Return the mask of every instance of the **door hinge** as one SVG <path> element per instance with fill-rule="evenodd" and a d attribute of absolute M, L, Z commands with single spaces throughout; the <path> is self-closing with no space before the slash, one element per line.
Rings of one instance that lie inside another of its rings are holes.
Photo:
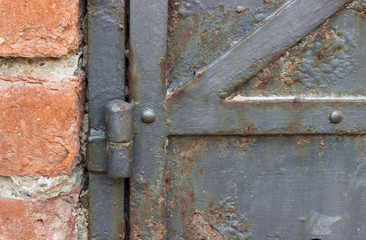
<path fill-rule="evenodd" d="M 106 128 L 105 137 L 107 144 L 106 150 L 107 152 L 107 172 L 109 177 L 114 178 L 128 178 L 132 176 L 133 148 L 134 124 L 135 116 L 134 112 L 135 108 L 135 104 L 126 102 L 117 98 L 107 103 L 106 107 L 105 116 Z"/>

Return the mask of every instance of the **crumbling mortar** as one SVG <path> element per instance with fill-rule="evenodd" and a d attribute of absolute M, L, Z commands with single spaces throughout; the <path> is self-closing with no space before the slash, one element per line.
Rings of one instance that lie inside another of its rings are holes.
<path fill-rule="evenodd" d="M 15 78 L 23 80 L 24 79 L 35 79 L 36 82 L 50 81 L 54 82 L 58 82 L 75 81 L 82 72 L 80 61 L 82 53 L 79 51 L 75 54 L 70 54 L 60 58 L 34 58 L 30 59 L 24 58 L 16 58 L 12 57 L 0 58 L 0 78 L 2 79 L 5 78 L 9 79 Z M 1 77 L 2 76 L 7 76 L 5 77 Z"/>
<path fill-rule="evenodd" d="M 80 54 L 78 61 L 78 69 L 74 72 L 77 74 L 81 72 L 84 74 L 84 85 L 85 87 L 83 109 L 84 110 L 81 125 L 81 129 L 79 134 L 80 142 L 80 150 L 82 161 L 81 159 L 80 166 L 82 167 L 84 179 L 83 188 L 80 193 L 78 207 L 78 215 L 76 221 L 75 235 L 74 240 L 84 240 L 88 239 L 88 225 L 89 213 L 88 204 L 89 200 L 88 183 L 86 161 L 86 156 L 87 142 L 89 127 L 89 115 L 87 87 L 86 69 L 88 60 L 86 39 L 87 35 L 87 0 L 80 0 L 80 10 L 79 21 L 80 31 L 82 35 L 82 40 L 78 51 Z"/>
<path fill-rule="evenodd" d="M 8 198 L 22 200 L 44 200 L 55 197 L 63 193 L 67 193 L 78 187 L 83 184 L 84 180 L 83 171 L 82 167 L 79 165 L 72 171 L 71 175 L 67 176 L 55 177 L 33 176 L 20 177 L 18 176 L 9 176 L 11 177 L 0 176 L 0 198 Z"/>

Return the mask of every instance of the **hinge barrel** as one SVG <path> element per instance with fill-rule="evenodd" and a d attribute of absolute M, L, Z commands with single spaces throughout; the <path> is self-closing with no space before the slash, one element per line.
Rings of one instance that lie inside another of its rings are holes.
<path fill-rule="evenodd" d="M 117 99 L 109 102 L 106 106 L 105 118 L 106 122 L 106 135 L 105 135 L 107 143 L 107 154 L 108 176 L 112 178 L 127 178 L 131 177 L 132 173 L 133 149 L 134 121 L 134 115 L 135 103 L 128 103 L 122 100 Z"/>
<path fill-rule="evenodd" d="M 108 143 L 107 148 L 107 158 L 108 172 L 108 176 L 112 178 L 126 178 L 131 177 L 132 173 L 133 150 L 133 143 L 132 141 L 128 143 Z"/>
<path fill-rule="evenodd" d="M 134 113 L 135 103 L 128 103 L 122 100 L 117 99 L 111 101 L 107 103 L 106 108 L 105 116 L 106 124 L 106 138 L 107 142 L 111 142 L 120 143 L 129 142 L 133 140 L 134 129 Z"/>

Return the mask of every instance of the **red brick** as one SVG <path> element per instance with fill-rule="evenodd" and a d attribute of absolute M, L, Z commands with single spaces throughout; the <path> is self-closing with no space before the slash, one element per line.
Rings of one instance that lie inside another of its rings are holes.
<path fill-rule="evenodd" d="M 7 56 L 38 57 L 58 57 L 66 54 L 66 53 L 75 51 L 78 47 L 80 40 L 80 33 L 78 24 L 79 14 L 79 0 L 0 0 L 0 56 Z"/>
<path fill-rule="evenodd" d="M 82 82 L 83 76 L 79 76 L 75 81 L 61 82 L 47 82 L 34 79 L 17 77 L 17 78 L 0 76 L 0 175 L 7 176 L 15 175 L 22 176 L 30 175 L 45 176 L 52 176 L 69 175 L 79 159 L 79 135 L 82 113 Z"/>
<path fill-rule="evenodd" d="M 6 198 L 0 198 L 0 239 L 9 239 L 26 240 L 33 239 L 42 240 L 55 239 L 59 240 L 74 239 L 75 224 L 77 215 L 78 197 L 79 187 L 70 193 L 63 193 L 56 197 L 45 200 L 30 201 L 28 200 L 21 200 Z"/>

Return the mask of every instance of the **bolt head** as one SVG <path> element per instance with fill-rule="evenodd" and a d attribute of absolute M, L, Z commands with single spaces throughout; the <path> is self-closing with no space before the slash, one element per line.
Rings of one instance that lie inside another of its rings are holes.
<path fill-rule="evenodd" d="M 144 110 L 142 114 L 142 117 L 141 118 L 144 123 L 149 123 L 147 124 L 154 122 L 156 118 L 156 116 L 154 112 L 152 110 L 148 109 L 146 110 Z"/>
<path fill-rule="evenodd" d="M 329 118 L 331 123 L 336 124 L 340 123 L 343 119 L 343 113 L 340 111 L 336 110 L 331 113 Z"/>

